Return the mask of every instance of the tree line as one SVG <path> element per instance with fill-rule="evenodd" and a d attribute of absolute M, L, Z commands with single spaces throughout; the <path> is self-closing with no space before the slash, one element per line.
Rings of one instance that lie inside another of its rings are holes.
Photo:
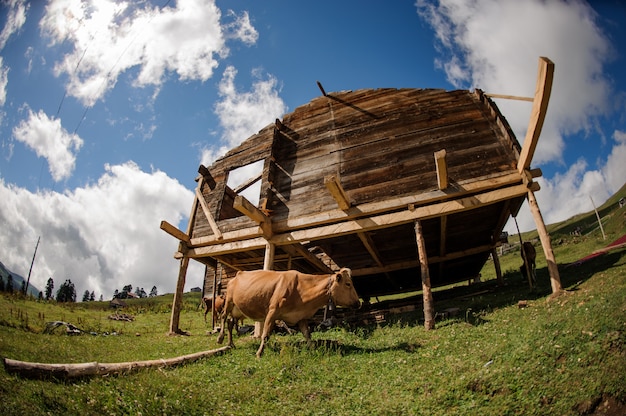
<path fill-rule="evenodd" d="M 60 286 L 55 295 L 53 295 L 54 285 L 54 280 L 50 277 L 43 292 L 39 292 L 38 299 L 47 301 L 52 300 L 59 302 L 76 302 L 77 296 L 75 286 L 70 279 L 66 279 L 64 283 Z M 141 298 L 157 296 L 157 289 L 154 285 L 149 294 L 142 288 L 138 287 L 132 293 L 133 285 L 125 285 L 120 292 L 117 288 L 113 295 L 113 299 Z M 15 283 L 12 275 L 8 274 L 6 285 L 4 279 L 0 278 L 0 292 L 10 293 L 12 294 L 16 292 L 14 287 Z M 85 290 L 81 301 L 86 302 L 95 301 L 95 295 L 94 291 Z M 20 292 L 25 295 L 27 290 L 25 281 L 23 281 Z M 99 301 L 103 301 L 102 293 L 99 298 Z"/>

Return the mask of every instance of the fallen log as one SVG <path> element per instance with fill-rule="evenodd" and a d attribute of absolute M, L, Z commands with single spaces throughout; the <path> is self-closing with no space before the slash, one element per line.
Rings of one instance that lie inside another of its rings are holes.
<path fill-rule="evenodd" d="M 172 367 L 192 362 L 202 358 L 218 355 L 230 349 L 229 345 L 217 349 L 194 353 L 173 358 L 130 362 L 114 363 L 100 363 L 96 362 L 65 364 L 56 364 L 27 362 L 4 358 L 4 366 L 7 373 L 19 375 L 26 378 L 38 378 L 36 379 L 48 378 L 67 379 L 100 375 L 99 376 L 122 373 L 144 368 L 159 367 Z"/>

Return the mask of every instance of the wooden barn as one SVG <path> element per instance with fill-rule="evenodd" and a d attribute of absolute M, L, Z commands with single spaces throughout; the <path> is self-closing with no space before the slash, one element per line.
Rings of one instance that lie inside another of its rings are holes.
<path fill-rule="evenodd" d="M 518 212 L 525 199 L 529 200 L 549 267 L 553 291 L 562 290 L 549 238 L 533 193 L 540 188 L 533 178 L 542 174 L 530 166 L 548 104 L 554 65 L 547 58 L 540 58 L 536 93 L 532 98 L 499 96 L 477 90 L 399 89 L 368 89 L 327 93 L 319 82 L 320 96 L 273 122 L 207 167 L 200 165 L 195 198 L 186 233 L 163 221 L 160 227 L 180 241 L 175 257 L 181 260 L 170 331 L 177 334 L 180 302 L 190 259 L 206 264 L 208 282 L 222 280 L 240 270 L 266 269 L 281 270 L 294 269 L 307 273 L 329 273 L 343 266 L 352 269 L 355 286 L 361 298 L 423 290 L 425 327 L 434 327 L 434 308 L 430 288 L 475 278 L 492 253 L 499 276 L 496 248 L 507 220 Z M 524 99 L 533 102 L 528 132 L 522 149 L 509 125 L 490 97 Z"/>

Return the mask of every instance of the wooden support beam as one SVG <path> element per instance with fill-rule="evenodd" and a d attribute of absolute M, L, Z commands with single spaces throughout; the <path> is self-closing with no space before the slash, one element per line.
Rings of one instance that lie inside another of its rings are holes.
<path fill-rule="evenodd" d="M 531 115 L 526 135 L 524 140 L 517 167 L 520 173 L 529 168 L 535 151 L 545 118 L 548 106 L 553 82 L 554 68 L 554 63 L 545 57 L 540 57 L 539 62 L 538 76 Z"/>
<path fill-rule="evenodd" d="M 311 228 L 276 234 L 271 238 L 272 242 L 278 245 L 293 244 L 297 242 L 311 241 L 385 228 L 410 223 L 418 219 L 422 220 L 465 211 L 500 202 L 506 200 L 526 195 L 529 189 L 523 184 L 518 185 L 453 200 L 446 201 L 425 206 L 414 207 L 412 210 L 406 209 L 402 211 L 355 219 Z M 204 257 L 263 248 L 265 239 L 254 236 L 248 239 L 243 239 L 226 241 L 218 245 L 214 244 L 200 247 L 191 247 L 189 253 L 190 257 Z"/>
<path fill-rule="evenodd" d="M 344 210 L 344 211 L 349 209 L 351 205 L 348 197 L 346 193 L 335 175 L 329 175 L 324 178 L 324 183 L 327 188 L 337 203 L 340 209 Z"/>
<path fill-rule="evenodd" d="M 216 184 L 216 183 L 208 168 L 203 165 L 200 165 L 198 169 L 198 173 L 200 174 L 204 181 L 208 185 L 210 189 L 214 189 Z"/>
<path fill-rule="evenodd" d="M 299 243 L 291 245 L 282 246 L 283 250 L 288 252 L 292 252 L 301 256 L 322 273 L 332 273 L 332 269 L 316 256 Z"/>
<path fill-rule="evenodd" d="M 549 234 L 544 222 L 538 205 L 533 192 L 529 189 L 528 194 L 528 202 L 537 227 L 537 231 L 542 245 L 547 264 L 550 277 L 552 290 L 553 294 L 557 294 L 563 290 L 561 284 L 558 268 L 553 251 Z"/>
<path fill-rule="evenodd" d="M 492 261 L 493 259 L 496 275 L 496 279 L 499 286 L 503 286 L 504 284 L 499 258 L 496 248 L 494 246 L 491 251 Z"/>
<path fill-rule="evenodd" d="M 421 274 L 423 297 L 424 318 L 425 320 L 424 325 L 426 330 L 434 329 L 435 323 L 434 303 L 432 295 L 430 277 L 424 236 L 422 230 L 421 222 L 417 219 L 414 224 L 416 238 L 418 250 L 418 256 L 421 268 Z"/>
<path fill-rule="evenodd" d="M 234 200 L 233 207 L 240 212 L 247 216 L 254 221 L 259 224 L 259 225 L 263 231 L 264 236 L 267 238 L 271 238 L 273 234 L 271 220 L 267 215 L 255 206 L 249 201 L 241 195 L 237 195 Z"/>
<path fill-rule="evenodd" d="M 218 240 L 221 240 L 223 237 L 221 232 L 218 227 L 216 222 L 211 213 L 207 203 L 202 194 L 200 190 L 201 183 L 196 189 L 195 193 L 196 197 L 199 202 L 213 232 Z"/>
<path fill-rule="evenodd" d="M 443 190 L 447 188 L 449 183 L 448 178 L 446 158 L 446 150 L 444 149 L 434 153 L 435 162 L 437 175 L 437 180 L 439 189 Z"/>
<path fill-rule="evenodd" d="M 516 185 L 522 183 L 520 174 L 516 170 L 494 176 L 488 175 L 482 179 L 455 183 L 454 195 L 437 190 L 413 195 L 394 198 L 379 202 L 368 203 L 355 206 L 346 211 L 338 209 L 299 216 L 280 221 L 272 222 L 272 229 L 275 234 L 279 234 L 297 229 L 310 228 L 383 213 L 405 209 L 408 204 L 419 205 L 428 205 L 440 202 L 447 199 L 460 198 L 464 195 L 479 193 L 498 188 L 505 188 L 511 185 Z M 256 238 L 262 235 L 257 226 L 223 233 L 223 239 L 217 240 L 213 235 L 191 238 L 191 247 L 199 247 L 208 245 L 221 244 L 228 241 L 237 241 Z M 520 195 L 525 197 L 527 189 Z"/>
<path fill-rule="evenodd" d="M 264 259 L 263 270 L 272 270 L 274 266 L 275 245 L 267 241 L 265 249 L 265 255 Z M 254 338 L 261 338 L 264 328 L 264 322 L 256 321 L 254 325 Z"/>
<path fill-rule="evenodd" d="M 188 251 L 188 245 L 182 241 L 179 241 L 177 255 L 174 256 L 180 259 L 178 279 L 173 299 L 169 334 L 178 334 L 183 332 L 179 328 L 179 320 L 183 294 L 184 286 L 186 279 L 186 275 L 189 262 Z M 193 231 L 193 227 L 195 222 L 198 203 L 198 199 L 194 197 L 194 201 L 192 204 L 186 235 L 191 236 Z M 198 187 L 202 186 L 205 180 L 202 176 L 198 181 Z M 176 256 L 180 253 L 180 257 Z"/>
<path fill-rule="evenodd" d="M 244 190 L 248 188 L 261 179 L 262 175 L 262 173 L 259 174 L 249 179 L 248 180 L 238 186 L 234 189 L 232 190 L 236 193 L 239 193 L 244 191 Z"/>
<path fill-rule="evenodd" d="M 486 93 L 486 92 L 483 94 L 491 98 L 497 98 L 506 99 L 517 100 L 533 102 L 534 98 L 532 97 L 527 97 L 508 95 L 498 94 Z"/>
<path fill-rule="evenodd" d="M 319 82 L 321 81 L 316 81 L 317 83 L 318 88 L 319 88 L 322 93 L 323 96 L 327 96 L 327 95 L 321 83 Z"/>
<path fill-rule="evenodd" d="M 370 255 L 378 266 L 381 267 L 383 266 L 380 256 L 373 241 L 371 239 L 366 233 L 357 233 L 357 235 L 363 244 Z"/>
<path fill-rule="evenodd" d="M 181 241 L 186 242 L 184 243 L 190 244 L 190 237 L 185 233 L 176 227 L 167 222 L 168 221 L 163 220 L 160 224 L 160 228 L 164 231 Z"/>
<path fill-rule="evenodd" d="M 184 286 L 186 279 L 186 274 L 189 262 L 189 257 L 183 257 L 180 262 L 179 271 L 176 289 L 174 293 L 173 304 L 171 314 L 169 335 L 185 334 L 185 332 L 179 329 L 180 308 L 181 308 Z"/>

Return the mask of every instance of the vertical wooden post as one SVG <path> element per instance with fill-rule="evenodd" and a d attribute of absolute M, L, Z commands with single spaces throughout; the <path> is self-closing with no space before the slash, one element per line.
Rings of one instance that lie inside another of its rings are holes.
<path fill-rule="evenodd" d="M 494 247 L 491 252 L 492 257 L 494 264 L 496 275 L 496 279 L 499 286 L 503 286 L 504 283 L 501 271 L 501 267 L 499 261 L 499 257 L 496 248 Z"/>
<path fill-rule="evenodd" d="M 415 231 L 418 250 L 418 255 L 421 268 L 421 275 L 423 295 L 423 300 L 424 316 L 425 320 L 424 325 L 426 330 L 434 329 L 435 325 L 434 315 L 434 305 L 431 288 L 428 264 L 426 251 L 425 242 L 420 221 L 416 219 L 415 224 Z"/>
<path fill-rule="evenodd" d="M 551 282 L 552 292 L 554 294 L 563 290 L 561 284 L 560 277 L 558 269 L 551 244 L 551 240 L 544 222 L 536 200 L 532 190 L 528 190 L 528 196 L 527 194 L 530 209 L 535 221 L 537 229 L 546 259 Z"/>
<path fill-rule="evenodd" d="M 215 328 L 216 320 L 216 299 L 218 294 L 217 293 L 217 280 L 218 268 L 221 267 L 219 262 L 216 262 L 215 266 L 213 269 L 213 273 L 212 304 L 211 308 L 212 322 L 212 330 L 216 329 Z"/>
<path fill-rule="evenodd" d="M 184 287 L 186 279 L 186 274 L 189 262 L 189 257 L 185 256 L 180 260 L 178 279 L 176 289 L 174 295 L 172 310 L 171 315 L 169 335 L 174 335 L 183 333 L 179 328 L 180 311 L 182 300 Z"/>
<path fill-rule="evenodd" d="M 272 270 L 274 262 L 275 250 L 275 245 L 267 241 L 266 246 L 264 260 L 263 270 Z M 262 334 L 263 330 L 263 322 L 255 322 L 254 337 L 256 338 L 260 338 Z"/>

